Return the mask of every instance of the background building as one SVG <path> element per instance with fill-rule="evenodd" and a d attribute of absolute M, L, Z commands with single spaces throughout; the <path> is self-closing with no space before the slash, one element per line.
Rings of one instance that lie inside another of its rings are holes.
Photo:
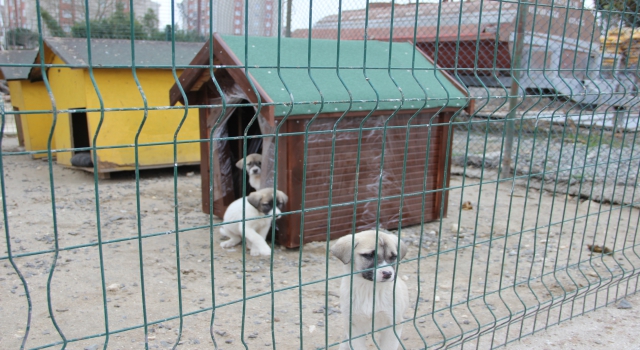
<path fill-rule="evenodd" d="M 244 26 L 245 20 L 245 0 L 233 0 L 231 1 L 217 1 L 213 3 L 213 31 L 223 34 L 241 35 L 245 34 Z M 248 22 L 248 34 L 254 36 L 275 36 L 277 29 L 277 3 L 273 0 L 249 0 L 249 10 L 247 18 Z M 210 27 L 210 10 L 208 0 L 184 0 L 179 4 L 182 17 L 182 28 L 188 31 L 194 31 L 202 35 L 208 35 Z"/>

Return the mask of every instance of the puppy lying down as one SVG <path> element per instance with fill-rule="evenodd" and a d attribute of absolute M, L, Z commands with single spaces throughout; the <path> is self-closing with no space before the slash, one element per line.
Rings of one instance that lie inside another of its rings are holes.
<path fill-rule="evenodd" d="M 239 222 L 229 224 L 221 226 L 220 233 L 224 236 L 229 237 L 229 240 L 225 241 L 220 244 L 222 248 L 230 248 L 241 243 L 243 238 L 246 238 L 246 246 L 251 252 L 251 256 L 270 256 L 271 250 L 265 240 L 268 233 L 271 227 L 274 203 L 276 207 L 276 219 L 284 205 L 288 200 L 286 194 L 278 190 L 274 199 L 272 188 L 266 188 L 252 193 L 245 197 L 238 199 L 231 203 L 225 212 L 223 219 L 224 223 L 239 220 Z M 242 231 L 243 207 L 243 201 L 245 204 L 245 209 L 244 236 Z M 267 215 L 263 218 L 247 221 L 250 219 Z"/>
<path fill-rule="evenodd" d="M 341 312 L 344 318 L 346 339 L 349 339 L 349 327 L 351 327 L 351 337 L 353 338 L 372 331 L 373 306 L 375 294 L 375 330 L 391 325 L 396 323 L 395 332 L 401 338 L 403 315 L 409 305 L 408 288 L 402 279 L 396 280 L 395 264 L 397 259 L 402 260 L 407 252 L 402 246 L 398 247 L 398 236 L 379 231 L 376 241 L 376 230 L 369 230 L 352 235 L 342 236 L 331 248 L 331 252 L 345 264 L 344 269 L 345 273 L 351 273 L 351 263 L 353 259 L 353 281 L 351 286 L 351 275 L 341 278 L 340 296 Z M 394 350 L 398 348 L 399 342 L 394 333 L 393 326 L 375 333 L 380 349 Z M 340 350 L 351 349 L 349 342 L 354 350 L 368 349 L 364 336 L 341 343 Z M 395 310 L 394 307 L 394 291 L 395 293 Z M 352 256 L 352 243 L 354 247 Z M 374 275 L 376 283 L 374 288 Z"/>

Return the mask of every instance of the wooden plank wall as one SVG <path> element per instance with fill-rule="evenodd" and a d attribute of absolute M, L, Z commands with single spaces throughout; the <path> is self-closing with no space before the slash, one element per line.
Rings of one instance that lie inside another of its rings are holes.
<path fill-rule="evenodd" d="M 329 205 L 329 193 L 332 193 L 330 231 L 330 238 L 334 239 L 350 233 L 353 227 L 354 207 L 354 196 L 356 184 L 356 160 L 358 145 L 358 131 L 337 132 L 335 150 L 333 183 L 330 188 L 330 172 L 332 141 L 332 134 L 313 135 L 309 137 L 304 222 L 304 242 L 327 240 L 329 209 L 321 207 Z M 361 156 L 359 171 L 355 231 L 376 227 L 378 223 L 378 199 L 383 130 L 365 130 L 362 135 Z M 421 221 L 422 194 L 429 127 L 411 128 L 409 139 L 402 218 L 402 226 L 417 224 Z M 401 196 L 401 192 L 407 122 L 412 114 L 395 115 L 388 126 L 404 126 L 402 129 L 387 129 L 381 197 Z M 302 202 L 302 182 L 304 151 L 304 136 L 287 137 L 287 154 L 280 152 L 281 159 L 286 159 L 290 167 L 279 166 L 283 173 L 288 175 L 286 179 L 279 178 L 279 183 L 286 180 L 285 191 L 289 196 L 288 210 L 300 210 Z M 432 128 L 429 150 L 426 191 L 442 188 L 444 172 L 444 155 L 447 139 L 447 126 Z M 301 214 L 284 216 L 280 223 L 279 243 L 288 247 L 299 246 Z M 380 202 L 379 225 L 390 230 L 398 227 L 400 218 L 400 198 L 387 198 Z M 438 218 L 442 192 L 432 192 L 425 195 L 425 221 L 432 221 Z M 322 118 L 315 121 L 309 131 L 332 130 L 336 118 Z M 345 118 L 339 124 L 337 130 L 358 129 L 363 117 Z M 292 120 L 287 122 L 287 132 L 304 132 L 305 124 L 301 121 Z M 385 116 L 372 116 L 363 127 L 384 126 Z M 433 114 L 426 113 L 413 119 L 412 124 L 428 124 Z M 449 113 L 435 118 L 433 123 L 448 123 Z"/>

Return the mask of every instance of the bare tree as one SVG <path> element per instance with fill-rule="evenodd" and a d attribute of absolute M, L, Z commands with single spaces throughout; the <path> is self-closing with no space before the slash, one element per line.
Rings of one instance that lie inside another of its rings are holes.
<path fill-rule="evenodd" d="M 116 7 L 117 0 L 89 0 L 89 13 L 90 19 L 95 20 L 99 20 L 104 19 L 108 17 L 112 14 Z M 80 1 L 82 8 L 82 13 L 84 14 L 86 10 L 85 6 L 84 1 Z"/>
<path fill-rule="evenodd" d="M 111 15 L 114 11 L 117 0 L 89 0 L 89 18 L 92 20 L 101 20 L 106 18 Z M 83 22 L 85 18 L 86 7 L 84 1 L 80 1 L 78 8 L 81 12 L 79 18 Z"/>
<path fill-rule="evenodd" d="M 42 0 L 40 3 L 42 8 L 46 10 L 52 15 L 55 17 L 57 17 L 59 13 L 60 9 L 59 4 L 60 4 L 60 0 Z"/>
<path fill-rule="evenodd" d="M 182 25 L 185 29 L 187 28 L 186 21 L 187 18 L 186 1 L 182 1 L 182 2 L 176 4 L 177 9 L 178 7 L 179 13 L 179 18 Z M 175 23 L 175 27 L 178 28 L 178 23 Z"/>

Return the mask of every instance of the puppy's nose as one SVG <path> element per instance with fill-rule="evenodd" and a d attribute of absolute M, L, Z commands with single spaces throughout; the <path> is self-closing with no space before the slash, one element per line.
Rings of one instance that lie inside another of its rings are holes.
<path fill-rule="evenodd" d="M 391 278 L 393 274 L 391 271 L 382 271 L 382 276 L 384 280 L 387 280 Z"/>

